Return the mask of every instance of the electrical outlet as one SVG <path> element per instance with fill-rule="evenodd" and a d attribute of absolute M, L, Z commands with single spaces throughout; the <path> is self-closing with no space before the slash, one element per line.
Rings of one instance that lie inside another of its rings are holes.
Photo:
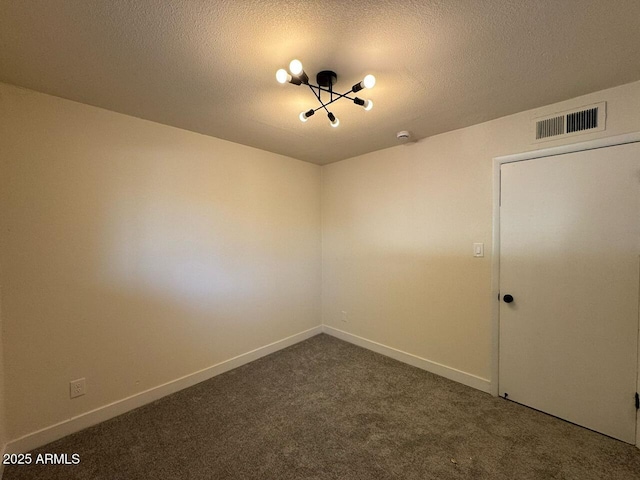
<path fill-rule="evenodd" d="M 70 382 L 70 398 L 75 398 L 86 394 L 86 382 L 85 378 L 79 378 L 81 379 L 74 380 Z"/>
<path fill-rule="evenodd" d="M 341 318 L 342 322 L 348 322 L 347 312 L 345 311 L 341 311 Z"/>

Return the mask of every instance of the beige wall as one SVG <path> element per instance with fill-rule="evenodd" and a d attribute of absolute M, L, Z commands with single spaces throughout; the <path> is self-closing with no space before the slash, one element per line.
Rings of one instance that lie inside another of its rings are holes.
<path fill-rule="evenodd" d="M 492 157 L 589 140 L 640 130 L 640 81 L 551 106 L 507 117 L 429 138 L 414 144 L 404 145 L 349 159 L 323 167 L 322 175 L 323 271 L 322 310 L 324 324 L 491 381 L 491 327 Z M 568 140 L 533 144 L 531 118 L 593 103 L 607 100 L 607 131 L 573 137 Z M 473 258 L 471 249 L 474 242 L 485 243 L 485 258 Z M 347 323 L 341 321 L 342 311 L 347 311 Z"/>
<path fill-rule="evenodd" d="M 0 453 L 3 453 L 5 446 L 9 439 L 7 435 L 6 424 L 5 399 L 6 396 L 4 382 L 4 366 L 3 343 L 3 335 L 2 308 L 1 297 L 2 285 L 0 282 Z M 0 479 L 1 477 L 2 468 L 0 465 Z M 1 265 L 0 270 L 1 272 Z"/>
<path fill-rule="evenodd" d="M 0 212 L 2 225 L 0 251 L 8 436 L 12 439 L 196 371 L 320 324 L 320 167 L 297 160 L 22 89 L 0 84 Z M 80 377 L 87 377 L 87 396 L 69 400 L 69 380 Z"/>

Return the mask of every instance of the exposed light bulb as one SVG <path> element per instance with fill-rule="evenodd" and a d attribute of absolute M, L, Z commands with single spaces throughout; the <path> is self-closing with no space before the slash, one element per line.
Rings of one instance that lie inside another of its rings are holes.
<path fill-rule="evenodd" d="M 289 71 L 294 75 L 299 75 L 303 72 L 303 68 L 302 64 L 299 60 L 295 59 L 290 62 L 289 69 Z"/>
<path fill-rule="evenodd" d="M 276 78 L 278 82 L 282 84 L 286 83 L 290 81 L 291 77 L 288 72 L 284 69 L 279 69 L 276 73 Z"/>
<path fill-rule="evenodd" d="M 363 89 L 364 88 L 371 88 L 375 85 L 376 81 L 375 77 L 373 75 L 369 74 L 365 76 L 365 77 L 362 81 L 356 84 L 352 87 L 352 92 L 356 93 Z"/>
<path fill-rule="evenodd" d="M 356 104 L 363 107 L 367 111 L 371 110 L 373 106 L 373 102 L 370 99 L 364 100 L 360 98 L 356 97 L 353 100 L 355 104 Z"/>
<path fill-rule="evenodd" d="M 328 118 L 329 116 L 329 122 L 331 122 L 331 126 L 334 128 L 336 128 L 339 124 L 340 126 L 340 122 L 333 113 L 329 112 L 327 115 Z"/>
<path fill-rule="evenodd" d="M 307 121 L 309 117 L 313 116 L 315 114 L 315 110 L 313 109 L 309 109 L 311 110 L 301 112 L 299 116 L 299 118 L 303 123 Z"/>
<path fill-rule="evenodd" d="M 362 83 L 365 88 L 372 88 L 374 85 L 375 87 L 376 80 L 374 76 L 370 74 L 366 75 Z"/>

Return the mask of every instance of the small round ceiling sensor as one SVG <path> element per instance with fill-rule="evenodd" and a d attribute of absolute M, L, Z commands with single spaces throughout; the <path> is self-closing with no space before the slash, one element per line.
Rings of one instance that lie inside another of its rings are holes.
<path fill-rule="evenodd" d="M 396 135 L 397 139 L 401 141 L 405 141 L 409 139 L 410 137 L 410 133 L 407 131 L 398 131 Z"/>

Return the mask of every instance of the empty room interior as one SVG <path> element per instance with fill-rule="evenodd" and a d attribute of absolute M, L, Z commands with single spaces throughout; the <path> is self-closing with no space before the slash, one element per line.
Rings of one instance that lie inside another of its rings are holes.
<path fill-rule="evenodd" d="M 127 0 L 0 1 L 0 340 L 0 479 L 431 479 L 640 479 L 639 376 L 640 200 L 640 1 L 443 1 Z"/>

